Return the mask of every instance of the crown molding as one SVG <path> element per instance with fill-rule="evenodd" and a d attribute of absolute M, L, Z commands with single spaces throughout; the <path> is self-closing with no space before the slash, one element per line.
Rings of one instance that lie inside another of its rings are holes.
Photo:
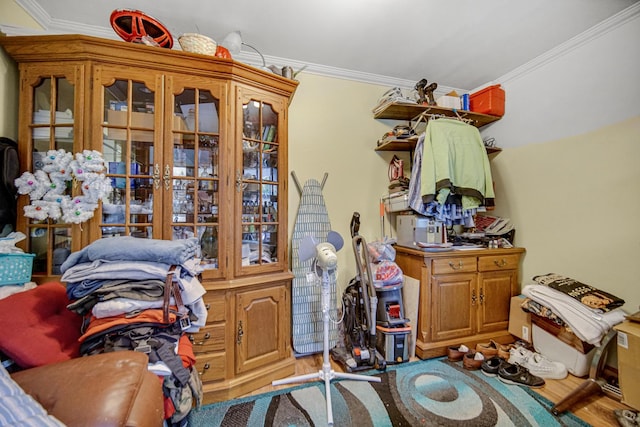
<path fill-rule="evenodd" d="M 637 2 L 620 12 L 597 24 L 591 28 L 494 80 L 469 92 L 474 92 L 496 82 L 505 83 L 519 78 L 549 63 L 575 49 L 638 17 L 640 13 L 640 2 Z M 16 0 L 16 3 L 24 9 L 44 30 L 39 32 L 32 29 L 0 24 L 0 31 L 8 35 L 29 35 L 37 33 L 56 34 L 71 34 L 75 33 L 112 39 L 119 39 L 110 27 L 93 26 L 71 21 L 52 19 L 50 15 L 43 10 L 35 0 Z M 415 81 L 351 70 L 310 63 L 270 56 L 265 56 L 265 61 L 271 64 L 277 64 L 290 66 L 296 71 L 304 69 L 305 73 L 389 87 L 399 87 L 405 89 L 414 89 Z M 256 67 L 262 67 L 262 61 L 258 53 L 241 51 L 234 59 Z M 453 91 L 468 92 L 464 89 L 448 87 L 439 85 L 435 92 L 438 96 Z"/>
<path fill-rule="evenodd" d="M 640 16 L 640 2 L 637 2 L 625 9 L 585 31 L 546 52 L 517 68 L 494 80 L 494 82 L 505 83 L 519 78 L 545 65 L 598 38 L 615 29 L 620 27 L 630 21 L 636 19 Z M 473 90 L 473 92 L 487 86 L 487 84 Z"/>

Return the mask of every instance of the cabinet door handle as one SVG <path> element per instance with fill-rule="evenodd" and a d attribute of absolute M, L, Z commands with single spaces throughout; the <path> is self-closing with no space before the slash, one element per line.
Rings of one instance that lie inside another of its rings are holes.
<path fill-rule="evenodd" d="M 475 305 L 477 298 L 475 289 L 473 290 L 472 291 L 471 300 L 471 304 L 474 305 Z"/>
<path fill-rule="evenodd" d="M 498 260 L 494 260 L 494 263 L 496 266 L 501 268 L 506 266 L 507 264 L 506 260 L 504 258 L 499 261 Z"/>
<path fill-rule="evenodd" d="M 156 190 L 160 189 L 160 166 L 157 162 L 154 167 L 154 172 L 153 177 L 155 191 Z"/>
<path fill-rule="evenodd" d="M 239 170 L 237 170 L 236 173 L 236 190 L 238 193 L 241 192 L 242 186 L 242 176 Z"/>
<path fill-rule="evenodd" d="M 462 260 L 459 260 L 457 267 L 452 261 L 449 262 L 449 266 L 454 270 L 459 270 L 463 268 L 463 264 Z"/>
<path fill-rule="evenodd" d="M 164 178 L 163 176 L 165 189 L 167 192 L 170 188 L 170 169 L 168 164 L 165 165 Z"/>
<path fill-rule="evenodd" d="M 481 306 L 484 302 L 484 297 L 483 288 L 480 288 L 479 299 L 479 303 Z"/>
<path fill-rule="evenodd" d="M 242 340 L 244 332 L 243 331 L 242 321 L 239 321 L 237 333 L 237 344 L 240 345 L 242 344 Z"/>

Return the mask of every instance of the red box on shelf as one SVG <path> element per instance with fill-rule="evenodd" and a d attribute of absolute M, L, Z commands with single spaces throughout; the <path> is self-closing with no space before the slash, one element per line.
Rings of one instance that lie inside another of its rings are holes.
<path fill-rule="evenodd" d="M 471 111 L 484 114 L 503 117 L 505 109 L 505 91 L 498 85 L 489 86 L 483 89 L 470 95 L 470 107 Z"/>

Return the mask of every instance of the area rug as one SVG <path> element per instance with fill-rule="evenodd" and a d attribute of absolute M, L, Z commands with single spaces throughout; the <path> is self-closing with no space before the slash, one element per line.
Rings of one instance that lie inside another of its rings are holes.
<path fill-rule="evenodd" d="M 590 425 L 568 412 L 556 418 L 547 410 L 552 406 L 551 402 L 526 387 L 505 384 L 496 377 L 488 377 L 479 371 L 470 371 L 463 369 L 460 362 L 452 363 L 443 358 L 434 359 L 390 366 L 382 373 L 375 374 L 383 380 L 379 383 L 349 380 L 331 380 L 331 399 L 335 426 L 377 427 L 382 426 L 545 426 L 585 427 Z M 206 405 L 191 412 L 188 423 L 189 427 L 297 426 L 327 426 L 327 418 L 324 382 L 316 380 L 299 386 L 250 397 Z"/>

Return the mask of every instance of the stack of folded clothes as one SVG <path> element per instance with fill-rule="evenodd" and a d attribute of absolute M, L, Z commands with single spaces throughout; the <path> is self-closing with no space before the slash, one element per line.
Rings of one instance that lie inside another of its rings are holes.
<path fill-rule="evenodd" d="M 621 308 L 625 301 L 604 291 L 570 278 L 553 273 L 533 277 L 535 284 L 526 285 L 521 292 L 536 304 L 530 304 L 526 299 L 523 303 L 523 308 L 537 315 L 548 318 L 559 324 L 567 327 L 581 340 L 597 346 L 613 326 L 624 321 L 626 313 Z"/>
<path fill-rule="evenodd" d="M 71 254 L 61 266 L 62 281 L 67 283 L 67 294 L 71 302 L 68 308 L 84 317 L 80 352 L 86 355 L 122 350 L 132 350 L 146 353 L 149 358 L 149 370 L 163 378 L 163 389 L 165 396 L 165 416 L 172 426 L 184 421 L 193 403 L 199 404 L 202 394 L 201 383 L 196 369 L 192 345 L 185 333 L 197 332 L 206 323 L 207 311 L 202 298 L 206 291 L 196 277 L 202 270 L 195 257 L 199 246 L 197 238 L 171 241 L 125 237 L 101 238 L 79 251 Z"/>

